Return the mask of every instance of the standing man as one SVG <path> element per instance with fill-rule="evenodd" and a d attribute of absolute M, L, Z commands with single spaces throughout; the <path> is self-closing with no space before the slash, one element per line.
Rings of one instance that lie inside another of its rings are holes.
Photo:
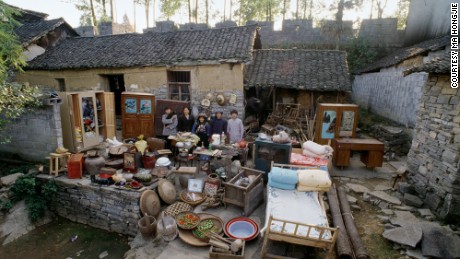
<path fill-rule="evenodd" d="M 226 133 L 227 135 L 227 122 L 226 120 L 222 118 L 223 112 L 219 110 L 215 112 L 215 117 L 212 122 L 211 125 L 211 137 L 213 134 L 217 134 L 221 135 L 223 131 L 225 135 Z"/>
<path fill-rule="evenodd" d="M 243 139 L 244 127 L 241 119 L 237 118 L 238 114 L 237 110 L 232 110 L 230 114 L 231 114 L 231 118 L 228 122 L 227 130 L 229 137 L 229 141 L 231 144 L 239 142 Z"/>

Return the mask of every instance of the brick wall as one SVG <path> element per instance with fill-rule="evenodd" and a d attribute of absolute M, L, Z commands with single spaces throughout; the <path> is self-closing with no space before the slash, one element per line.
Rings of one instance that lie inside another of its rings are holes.
<path fill-rule="evenodd" d="M 460 152 L 460 90 L 450 88 L 450 77 L 447 75 L 434 75 L 430 74 L 421 99 L 419 111 L 418 110 L 414 136 L 411 148 L 408 155 L 409 178 L 409 182 L 414 186 L 416 191 L 428 207 L 442 218 L 459 223 L 460 209 L 460 164 L 459 160 Z"/>
<path fill-rule="evenodd" d="M 24 159 L 32 161 L 39 161 L 44 160 L 46 156 L 48 156 L 50 152 L 54 152 L 57 147 L 62 145 L 62 130 L 60 112 L 60 105 L 51 105 L 36 109 L 25 114 L 8 125 L 5 134 L 11 137 L 11 142 L 7 144 L 0 144 L 0 151 L 5 152 L 18 154 Z"/>

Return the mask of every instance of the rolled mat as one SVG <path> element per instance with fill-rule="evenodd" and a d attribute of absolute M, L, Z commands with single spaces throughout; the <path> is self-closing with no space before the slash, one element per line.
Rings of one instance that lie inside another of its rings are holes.
<path fill-rule="evenodd" d="M 333 186 L 327 194 L 328 198 L 329 205 L 333 220 L 333 223 L 336 228 L 338 228 L 338 235 L 336 245 L 337 250 L 337 254 L 339 258 L 353 258 L 353 251 L 345 226 L 342 216 L 335 186 Z"/>
<path fill-rule="evenodd" d="M 361 259 L 366 259 L 370 257 L 366 250 L 357 230 L 354 220 L 352 216 L 350 207 L 345 190 L 341 187 L 339 187 L 337 192 L 343 219 L 344 222 L 353 247 L 356 258 Z"/>

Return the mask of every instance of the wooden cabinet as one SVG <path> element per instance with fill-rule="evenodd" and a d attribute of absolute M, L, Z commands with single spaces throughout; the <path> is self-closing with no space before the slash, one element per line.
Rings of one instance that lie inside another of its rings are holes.
<path fill-rule="evenodd" d="M 64 146 L 73 152 L 77 152 L 99 144 L 107 138 L 113 138 L 115 135 L 115 125 L 114 102 L 113 93 L 88 91 L 86 92 L 77 92 L 67 93 L 63 92 L 59 94 L 62 100 L 61 107 L 61 117 L 63 140 Z"/>
<path fill-rule="evenodd" d="M 319 144 L 327 144 L 329 140 L 336 138 L 345 137 L 354 138 L 356 135 L 356 129 L 358 118 L 359 106 L 354 104 L 335 104 L 323 103 L 318 105 L 316 117 L 316 123 L 315 142 Z"/>
<path fill-rule="evenodd" d="M 139 93 L 127 92 L 123 92 L 121 100 L 122 102 L 122 133 L 123 139 L 127 138 L 136 137 L 143 133 L 145 138 L 152 137 L 154 136 L 154 117 L 155 97 L 153 94 Z"/>
<path fill-rule="evenodd" d="M 291 151 L 292 149 L 291 143 L 282 144 L 273 142 L 269 140 L 256 139 L 254 143 L 254 149 L 255 147 L 254 156 L 255 169 L 266 172 L 264 176 L 264 181 L 267 182 L 268 177 L 267 173 L 271 170 L 271 165 L 272 161 L 276 163 L 287 164 L 291 163 L 290 162 Z"/>
<path fill-rule="evenodd" d="M 381 167 L 383 162 L 384 147 L 383 143 L 377 140 L 373 139 L 334 139 L 332 142 L 332 146 L 334 150 L 333 157 L 333 162 L 335 166 L 349 166 L 350 162 L 350 157 L 353 151 L 359 151 L 361 160 L 366 166 L 371 168 L 376 167 Z"/>

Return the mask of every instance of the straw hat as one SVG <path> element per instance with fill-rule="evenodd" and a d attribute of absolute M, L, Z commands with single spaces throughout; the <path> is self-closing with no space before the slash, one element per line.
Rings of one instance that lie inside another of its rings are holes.
<path fill-rule="evenodd" d="M 174 203 L 176 200 L 176 191 L 174 186 L 170 181 L 163 179 L 161 179 L 158 185 L 158 192 L 160 196 L 160 197 L 165 203 L 170 204 Z"/>
<path fill-rule="evenodd" d="M 235 94 L 231 94 L 229 99 L 229 103 L 232 104 L 236 104 L 237 99 L 237 95 Z"/>
<path fill-rule="evenodd" d="M 60 146 L 56 149 L 56 153 L 61 154 L 67 153 L 68 151 L 69 150 L 61 146 Z"/>
<path fill-rule="evenodd" d="M 216 100 L 217 103 L 222 106 L 223 105 L 225 104 L 225 98 L 222 94 L 218 94 L 220 95 L 217 95 Z"/>
<path fill-rule="evenodd" d="M 211 93 L 209 93 L 204 97 L 207 99 L 211 101 L 213 101 L 214 97 L 215 96 Z"/>
<path fill-rule="evenodd" d="M 160 210 L 160 200 L 156 192 L 155 192 L 151 190 L 147 190 L 142 193 L 142 194 L 140 198 L 140 209 L 143 214 L 143 215 L 147 215 L 156 217 L 159 214 Z"/>
<path fill-rule="evenodd" d="M 210 100 L 205 98 L 201 101 L 201 105 L 207 107 L 211 106 L 210 105 Z"/>

